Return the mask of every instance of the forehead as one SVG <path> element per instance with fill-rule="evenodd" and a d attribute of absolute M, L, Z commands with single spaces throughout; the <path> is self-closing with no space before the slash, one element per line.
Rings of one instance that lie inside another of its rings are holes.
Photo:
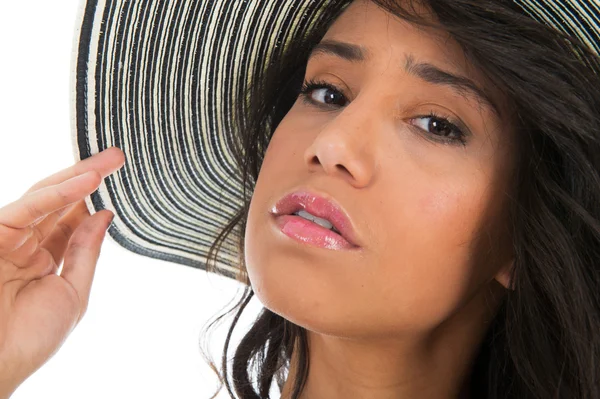
<path fill-rule="evenodd" d="M 477 68 L 468 60 L 462 47 L 441 27 L 437 29 L 414 25 L 383 9 L 370 0 L 354 0 L 333 23 L 321 41 L 331 40 L 352 43 L 363 48 L 365 57 L 364 66 L 370 69 L 373 64 L 384 65 L 388 68 L 394 68 L 397 73 L 406 73 L 407 61 L 413 61 L 427 63 L 457 76 L 465 77 L 477 87 L 481 88 L 483 96 L 489 98 L 491 103 L 495 104 L 499 116 L 509 114 L 508 100 L 502 91 L 491 82 L 482 71 Z M 428 20 L 434 22 L 431 12 L 421 2 L 413 2 L 409 5 L 403 0 L 399 0 L 398 4 L 406 9 L 425 15 Z"/>
<path fill-rule="evenodd" d="M 450 66 L 457 70 L 461 70 L 476 73 L 469 64 L 460 45 L 446 32 L 442 29 L 425 28 L 413 25 L 388 12 L 369 0 L 354 0 L 333 23 L 325 35 L 323 39 L 336 39 L 356 43 L 368 49 L 376 57 L 402 56 L 403 60 L 405 54 L 411 53 L 419 59 L 423 58 L 431 62 L 435 61 L 441 66 Z M 415 11 L 422 13 L 428 12 L 421 3 L 415 3 Z M 399 6 L 406 6 L 403 1 L 399 1 Z"/>

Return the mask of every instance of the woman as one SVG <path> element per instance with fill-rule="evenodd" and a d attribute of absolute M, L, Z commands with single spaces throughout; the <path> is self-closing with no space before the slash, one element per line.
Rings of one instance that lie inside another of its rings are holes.
<path fill-rule="evenodd" d="M 588 43 L 567 36 L 525 15 L 513 1 L 457 0 L 420 2 L 355 0 L 332 4 L 333 15 L 314 27 L 313 35 L 292 42 L 282 63 L 271 63 L 262 79 L 256 79 L 249 98 L 250 113 L 238 102 L 241 150 L 237 153 L 244 186 L 250 184 L 252 192 L 212 246 L 209 258 L 216 263 L 226 236 L 233 234 L 240 242 L 239 280 L 247 282 L 246 296 L 240 301 L 230 334 L 246 304 L 255 293 L 265 308 L 235 351 L 230 377 L 225 344 L 222 377 L 232 397 L 250 398 L 267 397 L 275 377 L 285 398 L 600 398 L 598 358 L 600 354 L 600 272 L 597 265 L 600 254 L 600 116 L 600 61 Z M 122 151 L 111 148 L 35 185 L 28 195 L 0 210 L 2 261 L 4 299 L 2 361 L 6 396 L 52 354 L 84 312 L 98 252 L 111 212 L 90 216 L 82 199 L 125 162 Z M 39 325 L 52 322 L 57 328 L 40 344 L 27 338 Z M 594 17 L 594 2 L 579 2 L 580 21 Z M 65 234 L 55 225 L 65 209 L 64 224 L 77 230 Z M 546 1 L 536 9 L 557 11 L 558 3 Z M 53 240 L 38 250 L 38 243 L 48 234 Z M 55 273 L 64 256 L 62 275 Z"/>

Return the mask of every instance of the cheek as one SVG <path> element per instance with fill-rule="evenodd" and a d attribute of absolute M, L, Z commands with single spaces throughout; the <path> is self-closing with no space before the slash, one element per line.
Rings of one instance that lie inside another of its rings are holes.
<path fill-rule="evenodd" d="M 395 303 L 398 312 L 395 317 L 402 320 L 402 324 L 416 330 L 423 330 L 434 327 L 457 311 L 478 287 L 483 276 L 479 270 L 474 242 L 484 211 L 485 198 L 477 187 L 457 185 L 453 188 L 447 184 L 437 185 L 429 179 L 429 184 L 415 184 L 412 190 L 406 190 L 400 200 L 402 205 L 395 207 L 393 222 L 380 228 L 388 232 L 378 251 L 381 257 L 377 262 L 382 269 L 377 281 L 372 284 L 382 287 L 382 299 L 389 303 Z"/>
<path fill-rule="evenodd" d="M 468 235 L 475 220 L 479 212 L 477 201 L 476 194 L 472 192 L 466 192 L 459 189 L 445 191 L 434 188 L 431 188 L 419 195 L 415 202 L 416 203 L 414 213 L 415 217 L 418 217 L 424 227 L 429 226 L 430 232 L 432 230 L 437 233 L 433 236 L 429 234 L 422 238 L 425 240 L 429 237 L 433 241 L 432 244 L 444 244 L 444 240 L 449 243 Z M 444 239 L 440 240 L 442 235 Z"/>
<path fill-rule="evenodd" d="M 310 144 L 310 136 L 302 126 L 300 121 L 293 114 L 289 114 L 283 120 L 272 136 L 265 152 L 263 161 L 255 189 L 255 192 L 261 193 L 269 190 L 277 192 L 291 188 L 295 183 L 294 179 L 302 178 L 306 172 L 304 163 L 302 158 L 305 150 Z"/>
<path fill-rule="evenodd" d="M 432 190 L 419 198 L 414 214 L 415 218 L 412 224 L 419 235 L 414 242 L 421 244 L 422 264 L 422 270 L 427 273 L 430 279 L 438 282 L 436 289 L 443 291 L 445 287 L 452 288 L 457 295 L 461 295 L 461 290 L 467 282 L 472 266 L 471 259 L 474 230 L 478 228 L 481 211 L 477 193 L 472 191 L 448 190 L 449 191 Z"/>
<path fill-rule="evenodd" d="M 252 286 L 258 299 L 265 305 L 271 308 L 272 299 L 268 296 L 275 296 L 275 289 L 282 285 L 287 285 L 286 281 L 281 279 L 277 274 L 287 262 L 274 247 L 273 242 L 274 233 L 271 228 L 270 206 L 274 204 L 284 192 L 290 189 L 297 183 L 296 179 L 302 176 L 302 159 L 298 158 L 302 156 L 300 144 L 293 142 L 293 134 L 286 133 L 284 120 L 272 137 L 266 150 L 259 174 L 253 193 L 248 213 L 244 241 L 246 266 Z"/>

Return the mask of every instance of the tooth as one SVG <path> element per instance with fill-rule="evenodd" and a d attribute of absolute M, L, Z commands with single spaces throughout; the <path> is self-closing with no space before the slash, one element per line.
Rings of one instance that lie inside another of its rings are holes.
<path fill-rule="evenodd" d="M 325 220 L 318 218 L 317 218 L 313 220 L 314 222 L 315 223 L 323 227 L 328 229 L 332 229 L 333 227 L 333 225 L 329 222 Z"/>
<path fill-rule="evenodd" d="M 317 217 L 303 210 L 302 210 L 298 212 L 298 215 L 306 219 L 310 220 L 319 225 L 323 227 L 328 229 L 332 229 L 333 225 L 328 221 L 324 219 L 320 218 Z"/>

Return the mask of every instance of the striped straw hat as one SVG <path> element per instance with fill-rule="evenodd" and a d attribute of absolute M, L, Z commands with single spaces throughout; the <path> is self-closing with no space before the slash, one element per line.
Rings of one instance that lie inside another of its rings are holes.
<path fill-rule="evenodd" d="M 108 208 L 116 215 L 108 235 L 125 248 L 139 254 L 206 270 L 207 251 L 217 236 L 243 203 L 241 176 L 237 171 L 233 150 L 236 139 L 231 121 L 232 104 L 243 100 L 248 84 L 266 69 L 268 64 L 282 55 L 288 43 L 306 34 L 312 25 L 328 20 L 352 0 L 83 0 L 81 6 L 73 68 L 73 128 L 72 139 L 75 161 L 87 158 L 114 145 L 123 150 L 127 160 L 122 169 L 108 177 L 86 201 L 91 214 Z M 600 3 L 596 0 L 514 0 L 526 15 L 576 38 L 600 54 Z M 220 274 L 245 281 L 238 273 L 238 248 L 231 234 L 221 248 L 216 266 Z"/>

